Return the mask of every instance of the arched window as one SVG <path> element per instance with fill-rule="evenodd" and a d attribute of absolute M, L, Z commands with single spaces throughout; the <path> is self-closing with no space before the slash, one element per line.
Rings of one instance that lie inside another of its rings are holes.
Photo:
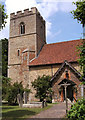
<path fill-rule="evenodd" d="M 25 32 L 25 26 L 24 22 L 21 22 L 20 25 L 20 34 L 24 34 Z"/>
<path fill-rule="evenodd" d="M 65 78 L 68 79 L 69 79 L 69 73 L 67 69 L 65 71 Z"/>
<path fill-rule="evenodd" d="M 20 50 L 18 50 L 17 53 L 18 56 L 20 56 Z"/>

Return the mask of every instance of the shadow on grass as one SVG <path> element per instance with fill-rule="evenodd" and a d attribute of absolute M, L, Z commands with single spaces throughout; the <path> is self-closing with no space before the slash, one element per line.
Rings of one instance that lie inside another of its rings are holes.
<path fill-rule="evenodd" d="M 10 109 L 14 109 L 14 107 L 2 107 L 2 110 Z"/>
<path fill-rule="evenodd" d="M 10 111 L 3 113 L 2 114 L 2 120 L 25 120 L 22 118 L 20 118 L 26 115 L 27 116 L 35 115 L 37 113 L 30 110 L 13 110 L 15 111 Z"/>

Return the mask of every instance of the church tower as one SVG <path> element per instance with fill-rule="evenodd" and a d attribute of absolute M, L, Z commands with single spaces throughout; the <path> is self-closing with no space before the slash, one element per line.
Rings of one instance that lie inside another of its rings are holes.
<path fill-rule="evenodd" d="M 25 85 L 29 84 L 29 62 L 36 57 L 37 57 L 43 46 L 46 42 L 45 33 L 45 22 L 40 14 L 37 9 L 38 8 L 33 7 L 29 12 L 29 9 L 24 10 L 24 12 L 20 11 L 17 11 L 17 13 L 11 13 L 10 16 L 10 35 L 9 39 L 8 60 L 8 77 L 10 77 L 11 78 L 13 83 L 17 81 L 20 82 L 22 81 L 24 86 L 27 86 Z"/>

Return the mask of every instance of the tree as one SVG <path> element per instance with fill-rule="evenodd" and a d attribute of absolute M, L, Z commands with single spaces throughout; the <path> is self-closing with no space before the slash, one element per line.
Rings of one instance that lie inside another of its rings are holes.
<path fill-rule="evenodd" d="M 70 111 L 68 111 L 67 117 L 68 119 L 77 120 L 84 120 L 85 116 L 85 99 L 81 99 L 79 100 L 73 105 L 71 107 Z M 77 9 L 70 12 L 73 14 L 75 20 L 76 18 L 78 21 L 79 22 L 83 25 L 83 31 L 85 27 L 85 0 L 80 0 L 76 2 L 73 2 L 73 4 L 75 4 L 77 8 L 75 8 Z M 83 33 L 83 38 L 82 45 L 81 45 L 77 47 L 78 49 L 80 59 L 79 57 L 78 62 L 79 62 L 82 72 L 83 70 L 83 75 L 81 76 L 85 77 L 85 35 L 84 37 L 85 33 Z M 84 83 L 84 82 L 85 81 L 81 82 Z"/>
<path fill-rule="evenodd" d="M 75 4 L 77 8 L 76 9 L 76 10 L 71 11 L 72 15 L 73 13 L 74 19 L 77 19 L 79 23 L 80 22 L 83 26 L 83 32 L 85 28 L 85 0 L 80 1 L 82 0 L 80 0 L 76 2 L 73 2 L 74 6 Z M 78 60 L 80 66 L 82 71 L 83 71 L 83 75 L 81 76 L 85 77 L 85 33 L 83 33 L 83 40 L 82 45 L 78 47 L 79 54 L 80 58 Z"/>
<path fill-rule="evenodd" d="M 46 98 L 50 96 L 51 96 L 52 93 L 50 79 L 52 77 L 43 75 L 41 78 L 40 75 L 37 79 L 36 78 L 34 82 L 32 82 L 32 85 L 36 91 L 36 93 L 35 97 L 39 98 L 40 100 L 41 101 L 42 101 Z"/>
<path fill-rule="evenodd" d="M 1 76 L 2 82 L 2 99 L 6 99 L 7 92 L 9 88 L 11 85 L 10 83 L 11 79 L 3 76 L 2 78 Z"/>
<path fill-rule="evenodd" d="M 2 76 L 7 77 L 7 72 L 8 66 L 7 68 L 8 64 L 8 39 L 4 38 L 6 39 L 1 39 L 2 45 Z"/>
<path fill-rule="evenodd" d="M 78 0 L 77 2 L 73 2 L 74 6 L 75 4 L 77 8 L 75 8 L 77 9 L 70 12 L 73 14 L 74 18 L 75 19 L 79 20 L 77 21 L 84 25 L 85 23 L 85 0 L 80 1 L 82 0 Z"/>
<path fill-rule="evenodd" d="M 16 104 L 17 102 L 17 95 L 20 94 L 22 95 L 20 96 L 23 96 L 24 90 L 22 83 L 23 82 L 17 83 L 19 82 L 16 82 L 12 85 L 10 85 L 7 91 L 6 100 L 7 100 L 9 104 Z"/>
<path fill-rule="evenodd" d="M 6 77 L 2 77 L 2 98 L 3 100 L 7 100 L 8 102 L 8 104 L 16 104 L 17 102 L 17 95 L 20 94 L 23 98 L 23 94 L 25 90 L 29 95 L 30 89 L 24 88 L 21 81 L 20 83 L 16 82 L 12 85 L 11 84 L 11 79 Z"/>
<path fill-rule="evenodd" d="M 0 40 L 0 77 L 2 74 L 2 42 Z"/>
<path fill-rule="evenodd" d="M 6 22 L 7 24 L 6 20 L 8 17 L 8 16 L 5 11 L 4 7 L 5 6 L 0 4 L 0 30 L 4 28 L 2 27 L 5 27 Z"/>
<path fill-rule="evenodd" d="M 8 17 L 8 16 L 5 11 L 4 6 L 5 5 L 0 4 L 0 32 L 2 28 L 3 30 L 3 27 L 5 27 L 6 22 L 7 24 L 6 20 Z M 0 77 L 2 74 L 1 75 L 2 72 L 2 42 L 0 40 Z"/>
<path fill-rule="evenodd" d="M 82 45 L 77 47 L 78 49 L 80 58 L 78 60 L 81 70 L 82 71 L 83 71 L 82 77 L 84 77 L 85 79 L 85 41 L 83 39 L 82 44 Z"/>

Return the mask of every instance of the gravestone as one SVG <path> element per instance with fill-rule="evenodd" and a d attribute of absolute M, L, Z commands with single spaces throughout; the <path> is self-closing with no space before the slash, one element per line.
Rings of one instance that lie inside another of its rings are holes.
<path fill-rule="evenodd" d="M 27 104 L 27 92 L 24 92 L 23 95 L 24 104 Z"/>
<path fill-rule="evenodd" d="M 31 96 L 29 94 L 29 105 L 31 102 Z"/>
<path fill-rule="evenodd" d="M 45 98 L 44 103 L 45 108 L 47 106 L 47 102 Z"/>
<path fill-rule="evenodd" d="M 44 108 L 44 99 L 42 102 L 42 108 Z"/>
<path fill-rule="evenodd" d="M 23 103 L 22 98 L 20 94 L 18 94 L 17 97 L 17 101 L 19 105 L 19 107 L 22 107 Z"/>

